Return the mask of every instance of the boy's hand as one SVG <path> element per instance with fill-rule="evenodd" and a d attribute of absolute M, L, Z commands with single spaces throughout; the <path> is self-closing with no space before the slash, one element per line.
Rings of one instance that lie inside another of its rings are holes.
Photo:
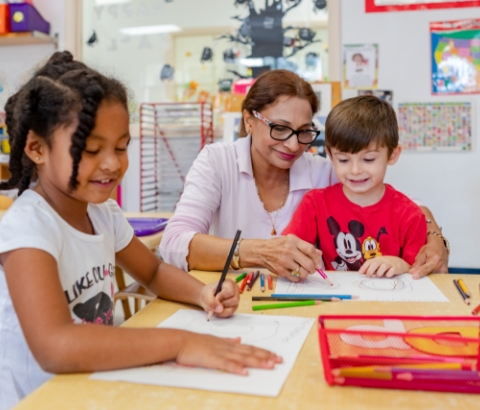
<path fill-rule="evenodd" d="M 410 268 L 410 265 L 402 259 L 398 257 L 390 256 L 380 256 L 368 260 L 363 264 L 358 272 L 364 274 L 369 277 L 373 276 L 374 274 L 378 277 L 384 276 L 390 278 L 396 275 L 407 273 Z"/>
<path fill-rule="evenodd" d="M 206 285 L 203 288 L 200 297 L 200 306 L 207 312 L 213 312 L 218 317 L 231 317 L 238 307 L 240 298 L 238 286 L 231 279 L 226 279 L 223 284 L 220 292 L 215 297 L 214 294 L 219 283 L 214 283 Z"/>
<path fill-rule="evenodd" d="M 232 339 L 219 338 L 215 336 L 186 332 L 186 334 L 179 350 L 176 361 L 179 364 L 187 366 L 194 366 L 208 368 L 212 368 L 240 375 L 248 375 L 247 367 L 251 367 L 267 369 L 272 369 L 278 363 L 282 363 L 282 358 L 273 353 L 266 350 L 247 345 L 240 344 L 240 338 Z"/>

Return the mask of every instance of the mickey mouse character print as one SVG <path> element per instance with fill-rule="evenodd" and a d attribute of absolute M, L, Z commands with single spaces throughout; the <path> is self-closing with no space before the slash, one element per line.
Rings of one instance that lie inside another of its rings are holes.
<path fill-rule="evenodd" d="M 348 224 L 348 232 L 342 231 L 338 222 L 332 217 L 328 217 L 327 223 L 330 234 L 334 236 L 334 245 L 338 256 L 330 263 L 336 271 L 358 271 L 364 261 L 362 251 L 362 247 L 359 239 L 364 235 L 364 228 L 363 224 L 355 220 L 351 220 Z"/>

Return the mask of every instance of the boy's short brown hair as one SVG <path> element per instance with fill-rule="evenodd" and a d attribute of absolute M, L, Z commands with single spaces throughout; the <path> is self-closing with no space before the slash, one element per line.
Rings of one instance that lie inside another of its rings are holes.
<path fill-rule="evenodd" d="M 389 157 L 398 145 L 399 139 L 397 118 L 393 107 L 388 103 L 374 96 L 366 95 L 345 100 L 335 106 L 328 116 L 325 125 L 325 144 L 327 149 L 335 148 L 341 152 L 354 154 L 371 147 L 387 147 Z"/>

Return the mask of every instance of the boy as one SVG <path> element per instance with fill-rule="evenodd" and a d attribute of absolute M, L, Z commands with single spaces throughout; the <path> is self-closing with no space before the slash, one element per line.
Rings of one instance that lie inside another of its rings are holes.
<path fill-rule="evenodd" d="M 387 165 L 394 165 L 400 156 L 401 148 L 398 144 L 398 127 L 395 113 L 391 105 L 373 96 L 361 96 L 343 101 L 332 110 L 326 121 L 326 150 L 331 160 L 340 183 L 323 189 L 312 190 L 304 196 L 287 228 L 283 231 L 284 235 L 291 233 L 306 241 L 316 245 L 323 252 L 323 259 L 327 270 L 343 270 L 358 271 L 364 274 L 390 277 L 407 272 L 421 247 L 426 243 L 427 227 L 425 216 L 419 207 L 404 195 L 384 182 Z"/>

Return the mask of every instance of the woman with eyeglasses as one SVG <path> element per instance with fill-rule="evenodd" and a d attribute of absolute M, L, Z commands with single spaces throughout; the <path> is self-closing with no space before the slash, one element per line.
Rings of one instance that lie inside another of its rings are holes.
<path fill-rule="evenodd" d="M 310 85 L 296 74 L 287 70 L 274 70 L 261 74 L 249 91 L 242 105 L 243 118 L 238 140 L 232 143 L 219 143 L 208 145 L 200 152 L 187 175 L 183 193 L 174 215 L 169 221 L 160 246 L 160 252 L 165 261 L 185 270 L 222 270 L 237 229 L 242 230 L 242 238 L 237 242 L 231 268 L 238 269 L 252 267 L 263 267 L 280 276 L 284 276 L 293 281 L 298 281 L 322 267 L 321 252 L 313 246 L 292 235 L 282 237 L 281 233 L 287 225 L 304 194 L 313 188 L 322 188 L 337 182 L 330 160 L 304 152 L 319 134 L 312 121 L 313 116 L 318 110 L 319 102 Z M 434 270 L 446 270 L 447 255 L 436 235 L 429 235 L 429 241 L 419 253 L 418 262 L 411 270 L 418 269 L 422 276 Z M 434 223 L 432 215 L 424 208 L 427 218 Z"/>

